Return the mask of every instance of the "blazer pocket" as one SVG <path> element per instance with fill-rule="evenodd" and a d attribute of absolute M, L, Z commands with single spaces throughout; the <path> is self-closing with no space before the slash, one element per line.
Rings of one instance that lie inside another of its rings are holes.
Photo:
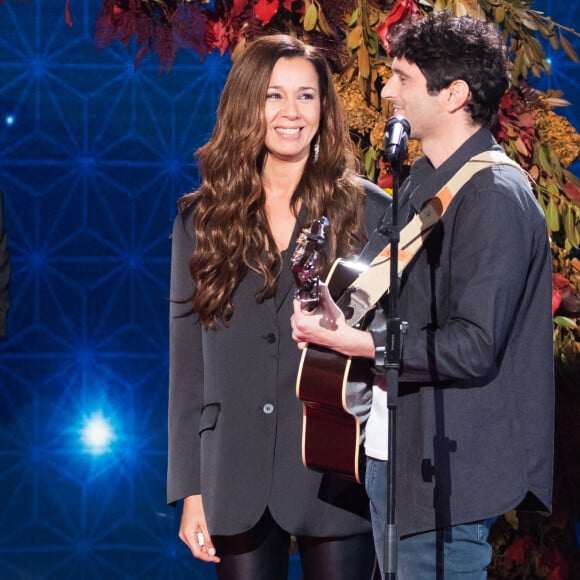
<path fill-rule="evenodd" d="M 211 403 L 204 406 L 201 411 L 201 415 L 199 427 L 199 436 L 206 430 L 213 430 L 217 423 L 218 417 L 220 413 L 221 407 L 221 403 Z"/>

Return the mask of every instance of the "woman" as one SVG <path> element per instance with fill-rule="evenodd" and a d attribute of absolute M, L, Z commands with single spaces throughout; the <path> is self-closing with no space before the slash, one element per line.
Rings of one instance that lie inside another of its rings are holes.
<path fill-rule="evenodd" d="M 184 501 L 180 537 L 198 559 L 215 563 L 219 580 L 287 578 L 290 535 L 297 537 L 304 579 L 364 580 L 372 576 L 374 554 L 366 501 L 358 485 L 305 469 L 301 461 L 301 404 L 294 395 L 300 354 L 291 337 L 293 286 L 289 260 L 300 229 L 324 214 L 330 221 L 327 266 L 338 256 L 351 256 L 360 250 L 388 204 L 388 198 L 377 187 L 356 177 L 348 131 L 327 64 L 320 51 L 290 36 L 278 35 L 258 39 L 234 63 L 223 91 L 212 137 L 197 153 L 203 182 L 198 191 L 181 199 L 173 233 L 171 293 L 168 502 Z"/>

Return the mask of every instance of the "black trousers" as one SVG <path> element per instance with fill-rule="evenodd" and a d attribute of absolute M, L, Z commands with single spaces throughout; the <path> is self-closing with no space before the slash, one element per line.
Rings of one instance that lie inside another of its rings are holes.
<path fill-rule="evenodd" d="M 254 528 L 241 534 L 230 536 L 215 536 L 211 538 L 221 561 L 216 567 L 218 580 L 287 580 L 290 540 L 291 536 L 276 523 L 267 510 L 264 515 Z M 304 536 L 297 536 L 298 546 L 303 576 L 303 580 L 372 580 L 375 569 L 375 555 L 372 536 L 370 533 L 337 538 L 324 538 Z"/>

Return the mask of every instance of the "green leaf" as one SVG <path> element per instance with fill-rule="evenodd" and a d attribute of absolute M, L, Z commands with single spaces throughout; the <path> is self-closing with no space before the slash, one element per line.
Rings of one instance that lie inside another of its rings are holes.
<path fill-rule="evenodd" d="M 375 172 L 375 164 L 377 157 L 376 150 L 371 146 L 364 155 L 364 163 L 365 171 L 369 179 L 373 180 Z"/>
<path fill-rule="evenodd" d="M 547 191 L 554 197 L 560 197 L 560 190 L 558 186 L 558 184 L 551 180 L 547 182 L 546 187 Z"/>
<path fill-rule="evenodd" d="M 560 228 L 560 222 L 558 209 L 552 198 L 550 199 L 546 211 L 546 218 L 547 224 L 549 228 L 552 232 L 557 232 Z"/>
<path fill-rule="evenodd" d="M 544 212 L 545 214 L 547 210 L 545 199 L 543 195 L 540 195 L 539 192 L 536 196 L 541 207 Z"/>
<path fill-rule="evenodd" d="M 549 159 L 549 154 L 546 150 L 545 145 L 541 145 L 537 148 L 538 158 L 538 164 L 540 165 L 541 169 L 545 171 L 549 175 L 553 175 L 552 165 Z"/>
<path fill-rule="evenodd" d="M 359 16 L 360 8 L 356 8 L 353 12 L 349 21 L 348 26 L 350 27 L 354 25 L 357 21 Z"/>
<path fill-rule="evenodd" d="M 576 223 L 574 210 L 570 206 L 565 212 L 563 221 L 565 234 L 569 241 L 572 246 L 576 247 L 580 247 L 580 234 Z"/>
<path fill-rule="evenodd" d="M 305 31 L 311 31 L 315 29 L 318 17 L 318 12 L 316 7 L 312 2 L 308 7 L 305 13 L 304 20 L 304 27 Z"/>
<path fill-rule="evenodd" d="M 570 329 L 577 329 L 578 327 L 575 321 L 567 317 L 561 316 L 558 316 L 554 317 L 554 323 L 562 327 Z"/>

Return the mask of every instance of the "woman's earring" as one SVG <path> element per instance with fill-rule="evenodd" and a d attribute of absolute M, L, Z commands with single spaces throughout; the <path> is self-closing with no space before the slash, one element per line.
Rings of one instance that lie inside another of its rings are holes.
<path fill-rule="evenodd" d="M 319 157 L 320 142 L 320 138 L 318 136 L 313 147 L 313 154 L 314 152 L 313 159 L 314 164 L 318 161 Z"/>

